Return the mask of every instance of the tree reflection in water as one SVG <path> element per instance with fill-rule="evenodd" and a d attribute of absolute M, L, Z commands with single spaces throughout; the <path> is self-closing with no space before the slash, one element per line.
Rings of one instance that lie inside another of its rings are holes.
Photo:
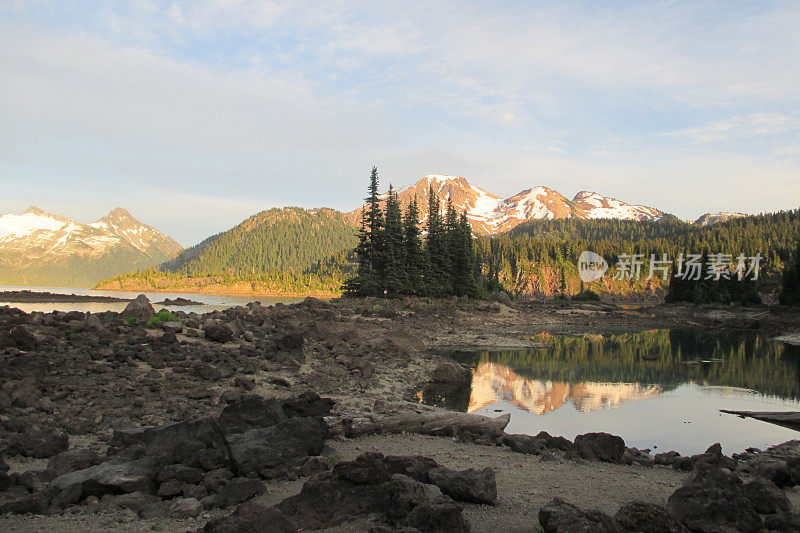
<path fill-rule="evenodd" d="M 473 368 L 473 384 L 455 388 L 427 387 L 420 395 L 424 402 L 456 410 L 473 412 L 501 399 L 534 414 L 547 414 L 569 402 L 583 412 L 615 407 L 626 401 L 651 398 L 688 382 L 713 387 L 735 387 L 786 400 L 797 400 L 800 394 L 800 348 L 754 335 L 688 330 L 651 330 L 638 333 L 607 336 L 594 335 L 581 337 L 545 334 L 538 335 L 532 339 L 546 347 L 520 350 L 456 352 L 452 355 L 456 360 Z"/>

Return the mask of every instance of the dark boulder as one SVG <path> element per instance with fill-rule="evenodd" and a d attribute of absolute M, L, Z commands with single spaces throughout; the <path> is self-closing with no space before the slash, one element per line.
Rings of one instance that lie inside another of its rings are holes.
<path fill-rule="evenodd" d="M 720 443 L 715 443 L 706 450 L 703 454 L 699 454 L 687 457 L 676 457 L 672 463 L 675 468 L 686 471 L 692 471 L 698 463 L 703 463 L 727 469 L 735 470 L 737 466 L 737 461 L 727 456 L 723 455 Z"/>
<path fill-rule="evenodd" d="M 794 485 L 792 473 L 785 461 L 772 461 L 760 464 L 756 470 L 756 476 L 767 479 L 780 488 L 789 487 Z"/>
<path fill-rule="evenodd" d="M 403 474 L 417 481 L 425 483 L 429 483 L 429 479 L 428 475 L 431 470 L 439 466 L 437 462 L 431 458 L 417 455 L 413 456 L 396 456 L 391 455 L 383 457 L 383 461 L 390 474 Z"/>
<path fill-rule="evenodd" d="M 288 418 L 281 401 L 273 398 L 266 398 L 253 394 L 247 394 L 240 397 L 225 407 L 220 415 L 218 423 L 224 434 L 242 433 L 251 429 L 271 427 Z"/>
<path fill-rule="evenodd" d="M 333 471 L 317 475 L 307 480 L 299 494 L 286 499 L 277 506 L 286 516 L 291 516 L 302 530 L 323 529 L 342 525 L 367 514 L 389 527 L 399 528 L 413 527 L 421 531 L 469 531 L 469 524 L 462 515 L 460 506 L 442 494 L 440 488 L 416 480 L 406 475 L 397 473 L 389 475 L 391 469 L 407 468 L 418 473 L 425 462 L 415 458 L 392 458 L 391 465 L 381 453 L 367 453 L 360 456 L 354 461 L 338 463 Z"/>
<path fill-rule="evenodd" d="M 666 452 L 655 454 L 654 459 L 654 465 L 663 465 L 670 466 L 674 464 L 681 456 L 677 451 L 673 451 Z"/>
<path fill-rule="evenodd" d="M 763 526 L 760 518 L 748 499 L 744 495 L 741 481 L 735 474 L 711 464 L 699 462 L 693 472 L 680 488 L 673 492 L 668 499 L 667 508 L 673 517 L 691 530 L 699 532 L 735 531 L 752 532 L 759 531 Z"/>
<path fill-rule="evenodd" d="M 266 478 L 272 478 L 286 475 L 287 471 L 302 464 L 310 456 L 319 455 L 324 447 L 324 441 L 328 431 L 327 425 L 321 417 L 311 418 L 292 418 L 267 428 L 252 429 L 246 432 L 227 436 L 231 453 L 239 472 L 244 475 L 259 475 Z"/>
<path fill-rule="evenodd" d="M 278 349 L 290 352 L 302 349 L 305 338 L 305 332 L 299 331 L 295 331 L 293 332 L 289 332 L 278 335 L 275 339 L 275 344 Z"/>
<path fill-rule="evenodd" d="M 140 516 L 147 506 L 162 501 L 159 497 L 155 495 L 137 492 L 114 496 L 103 496 L 104 507 L 112 509 L 117 508 L 128 509 Z"/>
<path fill-rule="evenodd" d="M 7 348 L 16 348 L 22 351 L 34 351 L 38 348 L 40 343 L 38 338 L 26 327 L 22 325 L 18 325 L 5 332 L 0 332 L 0 349 Z"/>
<path fill-rule="evenodd" d="M 471 529 L 470 525 L 466 518 L 462 513 L 462 508 L 453 502 L 441 501 L 436 501 L 429 503 L 423 503 L 412 509 L 402 522 L 405 525 L 422 532 L 463 533 L 468 533 Z"/>
<path fill-rule="evenodd" d="M 298 527 L 275 507 L 268 507 L 250 502 L 246 502 L 239 506 L 234 513 L 227 517 L 213 519 L 204 526 L 203 533 L 294 533 L 298 531 Z"/>
<path fill-rule="evenodd" d="M 619 529 L 611 517 L 597 510 L 584 510 L 555 497 L 539 510 L 538 519 L 545 533 L 617 533 Z"/>
<path fill-rule="evenodd" d="M 202 469 L 195 468 L 180 464 L 176 464 L 174 465 L 167 465 L 159 471 L 157 479 L 161 483 L 172 481 L 178 481 L 183 483 L 194 484 L 200 483 L 204 477 L 204 473 Z"/>
<path fill-rule="evenodd" d="M 680 533 L 689 532 L 686 528 L 675 520 L 667 511 L 664 507 L 650 503 L 638 502 L 629 502 L 622 505 L 614 517 L 614 520 L 622 532 L 653 533 Z"/>
<path fill-rule="evenodd" d="M 12 434 L 8 439 L 6 454 L 19 454 L 27 457 L 31 457 L 43 459 L 52 457 L 68 449 L 69 445 L 68 436 L 60 431 L 54 430 L 30 430 L 23 433 Z"/>
<path fill-rule="evenodd" d="M 47 469 L 54 478 L 72 471 L 85 469 L 100 463 L 100 456 L 95 452 L 88 449 L 73 449 L 58 454 L 50 458 L 48 462 Z"/>
<path fill-rule="evenodd" d="M 41 493 L 30 494 L 14 499 L 0 503 L 0 515 L 7 513 L 20 514 L 34 513 L 38 514 L 42 514 L 47 511 L 49 502 L 45 496 Z"/>
<path fill-rule="evenodd" d="M 112 460 L 84 469 L 64 474 L 54 479 L 47 489 L 55 493 L 78 494 L 76 501 L 91 495 L 100 497 L 106 494 L 120 494 L 138 492 L 153 494 L 157 487 L 156 478 L 160 465 L 153 457 L 146 457 L 135 461 Z"/>
<path fill-rule="evenodd" d="M 193 372 L 196 376 L 205 381 L 215 381 L 221 379 L 221 374 L 220 370 L 216 367 L 210 364 L 202 361 L 196 363 L 193 367 Z"/>
<path fill-rule="evenodd" d="M 242 503 L 264 492 L 267 489 L 261 480 L 250 478 L 242 477 L 233 479 L 218 492 L 215 498 L 216 505 L 220 507 L 228 507 Z"/>
<path fill-rule="evenodd" d="M 216 468 L 232 466 L 228 443 L 216 422 L 207 418 L 190 421 L 185 421 L 161 427 L 129 430 L 116 430 L 110 444 L 128 454 L 139 452 L 158 457 L 165 464 L 174 464 L 179 463 L 208 470 Z"/>
<path fill-rule="evenodd" d="M 566 438 L 559 436 L 555 437 L 544 431 L 542 431 L 535 436 L 520 434 L 507 434 L 502 436 L 502 443 L 514 451 L 527 454 L 540 454 L 546 449 L 556 449 L 564 451 L 569 451 L 574 448 L 574 444 Z"/>
<path fill-rule="evenodd" d="M 772 532 L 787 533 L 795 533 L 800 531 L 800 513 L 790 512 L 783 512 L 781 513 L 767 515 L 764 519 L 764 525 L 767 530 Z"/>
<path fill-rule="evenodd" d="M 467 368 L 455 363 L 442 363 L 437 366 L 433 373 L 433 381 L 437 383 L 455 385 L 468 384 L 472 378 L 471 371 Z"/>
<path fill-rule="evenodd" d="M 431 483 L 439 487 L 443 493 L 458 501 L 495 505 L 497 499 L 497 490 L 494 470 L 488 467 L 481 470 L 469 469 L 461 471 L 452 470 L 442 466 L 429 471 L 428 476 Z"/>
<path fill-rule="evenodd" d="M 335 401 L 329 398 L 322 398 L 313 391 L 307 391 L 294 398 L 289 398 L 283 401 L 283 409 L 288 417 L 323 417 L 329 415 L 333 406 L 335 405 Z"/>
<path fill-rule="evenodd" d="M 148 298 L 144 294 L 140 294 L 137 298 L 130 302 L 121 313 L 122 318 L 133 319 L 142 322 L 149 320 L 155 313 L 155 311 Z"/>
<path fill-rule="evenodd" d="M 222 322 L 211 319 L 207 319 L 202 326 L 205 333 L 205 338 L 209 340 L 221 343 L 225 343 L 229 341 L 233 338 L 233 331 L 230 326 Z"/>
<path fill-rule="evenodd" d="M 766 479 L 762 478 L 758 478 L 743 485 L 742 489 L 745 497 L 751 504 L 756 511 L 761 514 L 772 514 L 789 511 L 791 507 L 790 503 L 786 494 L 773 483 Z"/>
<path fill-rule="evenodd" d="M 334 474 L 339 478 L 358 485 L 383 483 L 389 480 L 391 473 L 386 463 L 384 455 L 378 452 L 368 452 L 360 455 L 354 460 L 337 463 L 333 469 Z"/>
<path fill-rule="evenodd" d="M 574 445 L 577 452 L 583 457 L 588 459 L 616 463 L 621 462 L 625 452 L 625 445 L 624 441 L 621 437 L 601 432 L 579 435 L 575 438 Z"/>

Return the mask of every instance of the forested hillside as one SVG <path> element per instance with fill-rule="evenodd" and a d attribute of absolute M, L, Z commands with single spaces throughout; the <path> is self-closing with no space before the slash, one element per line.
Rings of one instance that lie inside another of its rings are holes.
<path fill-rule="evenodd" d="M 226 273 L 239 276 L 260 275 L 282 271 L 302 272 L 328 257 L 353 248 L 356 243 L 356 230 L 340 213 L 330 209 L 306 210 L 295 206 L 281 209 L 271 209 L 254 215 L 232 229 L 212 237 L 178 255 L 175 259 L 164 264 L 160 269 L 166 272 L 191 276 Z"/>
<path fill-rule="evenodd" d="M 491 238 L 479 238 L 476 247 L 480 263 L 508 289 L 518 295 L 549 296 L 564 291 L 567 295 L 579 293 L 581 286 L 577 269 L 577 260 L 582 251 L 590 250 L 603 256 L 612 268 L 603 281 L 593 283 L 591 288 L 596 291 L 617 294 L 650 294 L 659 298 L 665 295 L 667 283 L 657 277 L 650 280 L 616 280 L 614 266 L 622 254 L 644 254 L 643 278 L 648 275 L 650 253 L 660 259 L 664 253 L 672 261 L 682 254 L 731 254 L 734 258 L 741 254 L 750 257 L 760 253 L 762 257 L 759 289 L 765 290 L 776 289 L 783 268 L 800 235 L 800 209 L 735 219 L 709 226 L 701 227 L 676 220 L 648 221 L 604 220 L 581 220 L 571 219 L 534 221 L 524 224 L 505 234 Z"/>

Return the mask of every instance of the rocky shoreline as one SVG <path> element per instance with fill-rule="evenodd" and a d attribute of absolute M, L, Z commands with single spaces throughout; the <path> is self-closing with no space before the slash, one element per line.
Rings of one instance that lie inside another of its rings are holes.
<path fill-rule="evenodd" d="M 633 313 L 607 306 L 549 304 L 509 306 L 501 302 L 336 300 L 264 307 L 257 303 L 206 314 L 174 312 L 180 322 L 164 322 L 149 330 L 144 325 L 156 310 L 141 296 L 120 313 L 27 313 L 0 306 L 0 530 L 239 531 L 470 531 L 640 531 L 797 530 L 800 491 L 800 443 L 794 441 L 763 452 L 753 450 L 735 457 L 726 457 L 718 446 L 691 457 L 628 448 L 620 437 L 597 432 L 580 435 L 573 441 L 543 433 L 535 436 L 506 434 L 503 423 L 455 420 L 445 412 L 413 402 L 415 393 L 432 382 L 457 383 L 469 375 L 440 354 L 444 346 L 524 346 L 532 331 L 599 333 L 670 327 L 690 321 L 709 328 L 756 328 L 780 334 L 798 326 L 796 314 L 762 309 L 729 311 L 665 308 Z"/>

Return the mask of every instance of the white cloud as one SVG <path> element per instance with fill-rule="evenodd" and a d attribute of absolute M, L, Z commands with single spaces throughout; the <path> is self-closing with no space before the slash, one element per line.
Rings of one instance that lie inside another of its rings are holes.
<path fill-rule="evenodd" d="M 670 137 L 689 140 L 700 143 L 708 143 L 732 139 L 738 140 L 766 136 L 780 136 L 800 133 L 800 118 L 795 117 L 780 113 L 755 113 L 743 116 L 734 116 L 726 120 L 718 121 L 696 128 L 689 128 L 664 134 Z"/>

